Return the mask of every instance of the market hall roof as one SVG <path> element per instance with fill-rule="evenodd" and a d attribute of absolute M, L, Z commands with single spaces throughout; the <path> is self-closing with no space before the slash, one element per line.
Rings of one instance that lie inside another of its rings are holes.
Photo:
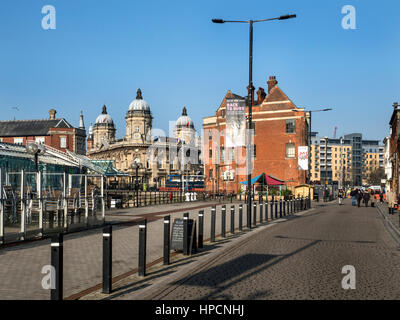
<path fill-rule="evenodd" d="M 41 136 L 48 135 L 50 128 L 72 128 L 74 127 L 64 119 L 44 119 L 42 120 L 18 120 L 4 121 L 0 121 L 0 137 L 15 137 L 22 136 L 20 137 L 29 136 Z"/>

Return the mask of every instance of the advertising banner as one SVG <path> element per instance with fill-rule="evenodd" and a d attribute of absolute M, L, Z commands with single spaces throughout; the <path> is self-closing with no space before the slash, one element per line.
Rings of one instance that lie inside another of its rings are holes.
<path fill-rule="evenodd" d="M 245 146 L 246 144 L 246 107 L 246 103 L 244 99 L 226 99 L 226 125 L 225 144 L 228 148 Z"/>
<path fill-rule="evenodd" d="M 298 162 L 299 170 L 308 170 L 308 156 L 309 158 L 308 151 L 308 146 L 299 146 L 298 149 Z"/>

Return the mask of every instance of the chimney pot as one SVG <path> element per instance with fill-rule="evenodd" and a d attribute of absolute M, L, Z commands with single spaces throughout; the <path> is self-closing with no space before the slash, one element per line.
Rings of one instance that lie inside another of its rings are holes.
<path fill-rule="evenodd" d="M 52 109 L 50 109 L 49 112 L 49 119 L 52 120 L 56 119 L 56 112 L 57 114 L 56 110 Z"/>
<path fill-rule="evenodd" d="M 276 85 L 277 85 L 278 81 L 277 81 L 275 76 L 270 76 L 268 82 L 267 80 L 268 88 L 268 94 L 269 94 L 272 88 Z"/>

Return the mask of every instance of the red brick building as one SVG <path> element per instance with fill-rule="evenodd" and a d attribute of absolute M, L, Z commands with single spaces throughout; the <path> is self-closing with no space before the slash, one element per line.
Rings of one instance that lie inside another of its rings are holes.
<path fill-rule="evenodd" d="M 75 153 L 85 155 L 86 153 L 86 132 L 83 121 L 83 115 L 81 114 L 79 129 L 74 127 L 64 118 L 56 118 L 56 110 L 52 109 L 49 112 L 49 119 L 0 121 L 0 142 L 10 143 L 15 144 L 26 145 L 27 141 L 31 141 L 43 144 L 65 152 L 67 150 L 71 151 Z"/>
<path fill-rule="evenodd" d="M 396 101 L 393 105 L 393 110 L 389 124 L 390 125 L 389 148 L 389 161 L 391 162 L 392 174 L 390 181 L 389 180 L 390 186 L 390 190 L 394 192 L 396 198 L 399 197 L 400 190 L 399 189 L 399 183 L 400 175 L 399 177 L 400 159 L 400 125 L 400 106 Z"/>
<path fill-rule="evenodd" d="M 268 81 L 268 93 L 261 87 L 257 92 L 257 100 L 253 103 L 252 116 L 254 127 L 254 149 L 252 178 L 264 173 L 284 181 L 287 187 L 291 189 L 295 186 L 306 183 L 307 171 L 298 169 L 298 146 L 307 146 L 308 122 L 308 115 L 304 109 L 297 107 L 279 87 L 275 77 L 270 77 Z M 204 140 L 204 151 L 203 156 L 205 167 L 205 184 L 207 192 L 236 192 L 242 188 L 240 182 L 247 181 L 247 172 L 246 165 L 243 161 L 246 157 L 246 147 L 225 148 L 226 110 L 226 98 L 243 98 L 228 91 L 214 116 L 203 118 Z M 248 114 L 248 107 L 246 107 L 246 117 Z"/>

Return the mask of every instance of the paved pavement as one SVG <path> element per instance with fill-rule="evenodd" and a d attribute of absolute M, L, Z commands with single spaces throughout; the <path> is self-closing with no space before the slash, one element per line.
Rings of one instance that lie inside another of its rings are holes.
<path fill-rule="evenodd" d="M 125 225 L 117 225 L 113 227 L 113 276 L 119 276 L 136 269 L 138 265 L 138 227 L 137 222 L 144 218 L 148 218 L 147 261 L 150 263 L 162 257 L 163 251 L 163 217 L 170 214 L 172 219 L 181 218 L 184 212 L 189 212 L 190 217 L 197 217 L 200 207 L 208 207 L 203 209 L 205 213 L 205 238 L 210 237 L 210 206 L 215 203 L 208 201 L 204 203 L 199 202 L 148 207 L 128 210 L 118 210 L 111 212 L 114 216 L 106 220 L 116 223 L 133 221 Z M 15 246 L 0 247 L 0 299 L 49 299 L 49 291 L 42 288 L 41 283 L 44 276 L 41 272 L 43 266 L 50 264 L 50 240 L 46 239 L 38 241 L 19 244 Z M 68 297 L 99 284 L 102 278 L 102 229 L 97 229 L 77 233 L 64 235 L 64 297 Z M 220 214 L 217 214 L 217 233 L 220 229 Z M 221 212 L 221 206 L 218 202 L 217 213 Z M 231 221 L 227 213 L 227 227 Z M 238 203 L 235 208 L 238 210 Z"/>
<path fill-rule="evenodd" d="M 287 219 L 282 223 L 268 224 L 237 238 L 231 238 L 201 257 L 195 257 L 192 264 L 189 259 L 177 261 L 178 267 L 171 266 L 166 269 L 161 266 L 156 267 L 149 275 L 150 280 L 139 278 L 126 279 L 116 286 L 115 292 L 110 296 L 94 293 L 85 297 L 87 299 L 162 299 L 176 300 L 195 299 L 207 300 L 224 299 L 350 299 L 400 299 L 400 246 L 386 229 L 383 218 L 376 208 L 352 207 L 350 200 L 345 200 L 344 205 L 340 206 L 336 203 L 320 204 L 314 209 Z M 355 266 L 356 274 L 356 289 L 344 290 L 342 286 L 342 268 L 347 265 Z"/>

